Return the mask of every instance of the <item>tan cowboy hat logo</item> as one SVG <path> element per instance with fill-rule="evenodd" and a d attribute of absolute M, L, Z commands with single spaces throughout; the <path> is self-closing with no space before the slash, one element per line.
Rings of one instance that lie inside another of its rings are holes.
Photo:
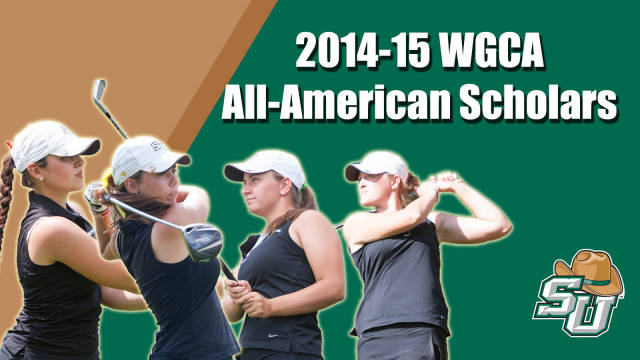
<path fill-rule="evenodd" d="M 563 260 L 557 260 L 554 265 L 554 271 L 557 276 L 580 276 L 584 277 L 582 290 L 593 295 L 609 296 L 621 294 L 623 290 L 621 278 L 617 268 L 613 265 L 610 257 L 606 252 L 589 250 L 580 250 L 574 257 L 570 268 Z"/>

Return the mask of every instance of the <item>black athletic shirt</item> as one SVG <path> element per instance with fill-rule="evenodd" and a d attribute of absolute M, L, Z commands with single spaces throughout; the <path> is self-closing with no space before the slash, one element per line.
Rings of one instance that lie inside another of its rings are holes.
<path fill-rule="evenodd" d="M 254 248 L 258 235 L 250 236 L 246 242 L 241 245 L 243 261 L 239 269 L 238 278 L 249 282 L 253 291 L 257 292 L 269 299 L 294 292 L 312 285 L 316 280 L 303 249 L 292 240 L 289 234 L 290 221 L 277 229 Z M 240 337 L 240 342 L 243 349 L 264 349 L 283 352 L 291 352 L 321 355 L 322 345 L 322 338 L 317 319 L 317 311 L 306 314 L 256 319 L 246 316 Z"/>
<path fill-rule="evenodd" d="M 4 346 L 11 354 L 16 354 L 24 348 L 24 359 L 99 359 L 98 340 L 98 323 L 101 312 L 101 294 L 99 285 L 91 281 L 60 262 L 45 266 L 34 264 L 29 257 L 27 242 L 27 236 L 31 228 L 40 218 L 58 216 L 68 219 L 93 236 L 93 228 L 84 218 L 68 206 L 64 208 L 49 198 L 30 191 L 29 196 L 30 206 L 20 228 L 17 249 L 17 266 L 19 279 L 24 292 L 24 305 L 14 328 L 7 333 L 4 340 Z"/>
<path fill-rule="evenodd" d="M 356 316 L 356 332 L 358 336 L 368 329 L 399 323 L 423 323 L 437 326 L 443 329 L 448 337 L 449 333 L 447 323 L 448 309 L 445 302 L 440 281 L 440 254 L 435 225 L 427 219 L 421 224 L 405 233 L 366 244 L 352 254 L 353 260 L 361 275 L 364 285 L 363 298 Z"/>
<path fill-rule="evenodd" d="M 164 263 L 157 260 L 153 252 L 151 240 L 152 225 L 134 221 L 119 223 L 120 231 L 117 242 L 118 251 L 129 272 L 135 279 L 145 300 L 155 316 L 159 328 L 150 358 L 167 359 L 227 359 L 239 351 L 235 337 L 229 324 L 222 311 L 221 305 L 214 288 L 220 272 L 219 262 L 215 259 L 202 263 L 195 263 L 188 257 L 177 263 Z"/>

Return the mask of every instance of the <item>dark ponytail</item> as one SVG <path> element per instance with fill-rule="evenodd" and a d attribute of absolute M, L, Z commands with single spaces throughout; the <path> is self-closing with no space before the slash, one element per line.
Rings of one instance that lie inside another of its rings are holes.
<path fill-rule="evenodd" d="M 2 247 L 2 240 L 12 197 L 11 193 L 12 189 L 14 176 L 13 171 L 15 165 L 11 155 L 6 155 L 3 160 L 3 166 L 0 175 L 1 180 L 0 189 L 0 251 Z"/>
<path fill-rule="evenodd" d="M 112 176 L 109 176 L 107 190 L 111 195 L 113 197 L 143 212 L 159 218 L 162 217 L 171 206 L 171 205 L 162 202 L 155 198 L 145 197 L 141 195 L 127 192 L 124 183 L 119 186 L 115 185 Z M 116 211 L 114 221 L 122 220 L 124 223 L 133 220 L 146 223 L 151 223 L 151 221 L 136 214 L 127 212 L 126 210 L 122 209 L 125 215 L 124 217 L 119 211 Z M 141 170 L 129 178 L 138 181 L 141 177 L 143 172 Z"/>
<path fill-rule="evenodd" d="M 409 173 L 407 179 L 406 183 L 403 181 L 401 181 L 399 193 L 401 203 L 403 208 L 413 201 L 418 197 L 414 189 L 416 187 L 420 184 L 418 178 L 411 173 Z"/>
<path fill-rule="evenodd" d="M 269 235 L 278 228 L 287 222 L 295 220 L 302 213 L 307 210 L 316 210 L 317 208 L 314 195 L 309 186 L 303 185 L 302 190 L 298 190 L 293 183 L 289 194 L 291 198 L 294 206 L 294 209 L 288 211 L 284 214 L 277 218 L 267 227 L 266 231 Z M 282 180 L 284 177 L 275 172 L 271 172 L 277 180 Z"/>
<path fill-rule="evenodd" d="M 110 174 L 107 179 L 107 192 L 113 197 L 141 211 L 156 217 L 162 217 L 171 206 L 161 202 L 154 198 L 150 198 L 128 192 L 124 183 L 119 186 L 115 185 L 113 178 Z M 151 224 L 151 221 L 143 217 L 133 213 L 129 213 L 125 210 L 115 206 L 116 210 L 113 219 L 114 220 L 111 226 L 112 232 L 111 239 L 118 239 L 120 229 L 118 225 L 119 221 L 125 223 L 129 221 L 136 221 Z M 130 177 L 128 177 L 136 181 L 140 179 L 143 171 L 139 171 Z"/>

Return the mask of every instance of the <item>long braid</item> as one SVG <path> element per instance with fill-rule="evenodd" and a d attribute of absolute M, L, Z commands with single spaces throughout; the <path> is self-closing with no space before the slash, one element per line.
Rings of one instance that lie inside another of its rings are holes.
<path fill-rule="evenodd" d="M 7 219 L 9 209 L 12 198 L 11 194 L 14 176 L 13 171 L 15 165 L 11 155 L 7 155 L 3 160 L 3 165 L 0 176 L 2 182 L 0 186 L 0 251 L 2 247 L 2 239 L 4 234 L 4 230 Z"/>

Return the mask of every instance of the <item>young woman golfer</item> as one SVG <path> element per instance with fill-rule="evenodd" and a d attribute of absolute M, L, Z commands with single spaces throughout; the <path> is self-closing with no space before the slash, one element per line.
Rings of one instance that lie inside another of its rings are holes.
<path fill-rule="evenodd" d="M 220 271 L 220 266 L 217 260 L 197 264 L 190 259 L 180 231 L 162 224 L 150 222 L 140 216 L 115 208 L 119 228 L 109 242 L 105 244 L 103 255 L 108 258 L 121 258 L 140 288 L 142 294 L 156 318 L 159 329 L 150 359 L 231 359 L 239 350 L 235 337 L 222 311 L 215 287 Z M 172 152 L 161 142 L 151 137 L 143 136 L 127 140 L 116 150 L 112 163 L 112 174 L 108 178 L 108 192 L 115 198 L 146 213 L 179 225 L 205 222 L 209 212 L 209 198 L 205 191 L 197 187 L 180 185 L 176 164 L 186 165 L 190 163 L 189 156 Z M 101 196 L 102 189 L 97 191 L 97 198 Z"/>
<path fill-rule="evenodd" d="M 251 236 L 241 247 L 243 259 L 238 272 L 238 282 L 226 280 L 227 294 L 223 300 L 223 308 L 230 321 L 238 321 L 246 314 L 239 341 L 243 349 L 241 360 L 262 359 L 322 359 L 322 339 L 317 320 L 317 311 L 327 307 L 343 299 L 345 290 L 344 268 L 339 238 L 329 221 L 317 211 L 313 194 L 305 182 L 305 177 L 297 157 L 285 152 L 276 150 L 258 151 L 245 162 L 229 164 L 224 169 L 225 176 L 233 181 L 243 182 L 242 192 L 250 212 L 265 219 L 266 226 L 260 235 Z"/>
<path fill-rule="evenodd" d="M 100 303 L 117 309 L 136 310 L 147 308 L 142 297 L 115 288 L 138 292 L 137 287 L 120 261 L 106 261 L 100 255 L 93 228 L 76 205 L 67 200 L 70 193 L 83 188 L 83 172 L 85 161 L 81 156 L 94 154 L 100 149 L 100 142 L 96 139 L 79 138 L 61 124 L 51 121 L 41 121 L 28 126 L 16 136 L 10 155 L 3 160 L 0 212 L 0 246 L 10 204 L 14 169 L 21 173 L 23 185 L 33 189 L 29 194 L 29 208 L 22 222 L 18 238 L 17 253 L 18 276 L 24 292 L 24 306 L 13 329 L 8 331 L 0 349 L 0 359 L 99 359 L 98 340 L 98 323 L 101 312 Z M 97 229 L 102 229 L 107 213 L 94 214 Z M 97 237 L 107 237 L 102 231 L 98 231 Z"/>
<path fill-rule="evenodd" d="M 344 235 L 349 244 L 354 262 L 360 273 L 364 283 L 363 299 L 356 317 L 357 351 L 360 359 L 447 359 L 448 313 L 440 281 L 440 243 L 475 244 L 504 237 L 510 231 L 511 225 L 500 209 L 488 199 L 465 183 L 455 173 L 441 173 L 418 186 L 417 179 L 409 173 L 405 162 L 398 155 L 385 151 L 376 151 L 367 155 L 362 162 L 349 165 L 345 171 L 346 180 L 358 182 L 360 205 L 374 208 L 373 212 L 357 212 L 347 218 L 344 225 Z M 431 211 L 437 201 L 439 192 L 448 192 L 456 195 L 472 213 L 472 217 L 462 217 Z"/>

